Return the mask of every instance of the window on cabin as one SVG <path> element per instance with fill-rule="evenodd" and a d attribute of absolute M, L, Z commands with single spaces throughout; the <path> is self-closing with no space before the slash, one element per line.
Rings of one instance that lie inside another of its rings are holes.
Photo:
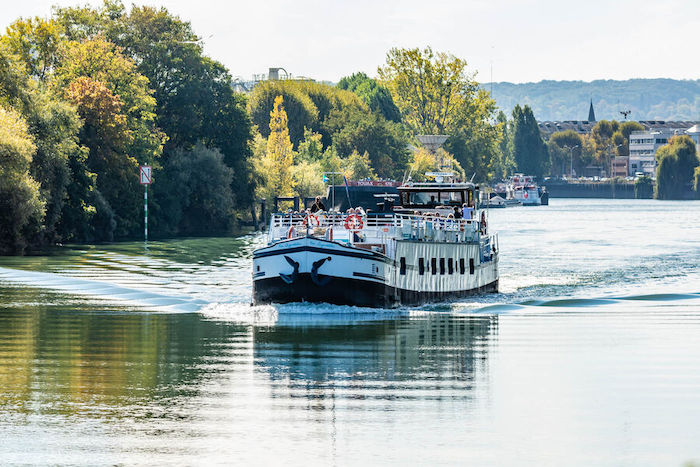
<path fill-rule="evenodd" d="M 431 273 L 432 275 L 436 275 L 437 273 L 437 262 L 436 258 L 432 258 L 431 261 Z"/>
<path fill-rule="evenodd" d="M 440 258 L 440 274 L 443 275 L 445 274 L 445 258 Z"/>
<path fill-rule="evenodd" d="M 453 258 L 449 258 L 448 261 L 448 272 L 450 275 L 454 273 L 454 265 Z"/>
<path fill-rule="evenodd" d="M 470 258 L 469 262 L 470 266 L 470 274 L 474 274 L 475 269 L 474 260 L 473 258 Z"/>
<path fill-rule="evenodd" d="M 425 269 L 425 265 L 424 258 L 419 258 L 419 263 L 418 267 L 419 271 L 419 275 L 424 275 Z"/>
<path fill-rule="evenodd" d="M 400 260 L 400 274 L 402 275 L 406 275 L 406 259 L 405 257 L 401 257 Z"/>
<path fill-rule="evenodd" d="M 460 258 L 459 261 L 460 274 L 465 274 L 465 262 L 464 258 Z"/>

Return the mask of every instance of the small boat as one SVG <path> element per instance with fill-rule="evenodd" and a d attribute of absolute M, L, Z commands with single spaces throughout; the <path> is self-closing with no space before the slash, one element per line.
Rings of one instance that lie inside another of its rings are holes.
<path fill-rule="evenodd" d="M 410 182 L 398 187 L 400 205 L 392 207 L 392 211 L 373 214 L 328 212 L 324 213 L 276 213 L 271 216 L 267 245 L 253 252 L 253 304 L 296 302 L 325 302 L 333 304 L 388 308 L 403 305 L 416 305 L 498 290 L 498 235 L 489 232 L 487 211 L 472 207 L 477 199 L 478 187 L 471 183 L 418 183 Z M 461 213 L 465 203 L 466 218 L 453 218 L 456 209 Z"/>
<path fill-rule="evenodd" d="M 513 198 L 521 202 L 523 206 L 537 206 L 542 205 L 542 201 L 539 188 L 534 180 L 534 177 L 521 174 L 515 174 L 510 179 L 513 190 Z"/>

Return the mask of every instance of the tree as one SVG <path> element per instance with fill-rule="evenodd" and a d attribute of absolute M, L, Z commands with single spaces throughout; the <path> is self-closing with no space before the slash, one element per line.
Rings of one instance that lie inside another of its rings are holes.
<path fill-rule="evenodd" d="M 200 143 L 188 151 L 178 147 L 171 155 L 158 175 L 157 181 L 153 186 L 155 194 L 154 210 L 162 214 L 155 217 L 154 229 L 161 234 L 198 235 L 227 234 L 231 232 L 234 225 L 234 211 L 233 196 L 230 189 L 234 171 L 224 163 L 222 154 L 216 149 L 211 149 Z"/>
<path fill-rule="evenodd" d="M 350 107 L 342 110 L 334 111 L 328 118 L 324 127 L 332 136 L 333 147 L 341 158 L 346 158 L 355 152 L 362 154 L 368 154 L 372 166 L 376 168 L 378 175 L 383 178 L 400 178 L 406 168 L 408 160 L 408 138 L 401 126 L 385 119 L 380 115 L 359 111 Z"/>
<path fill-rule="evenodd" d="M 444 171 L 446 167 L 459 178 L 465 179 L 465 172 L 453 155 L 441 148 L 434 154 L 424 148 L 419 148 L 413 152 L 411 162 L 409 166 L 409 172 L 412 180 L 421 181 L 425 181 L 427 172 Z"/>
<path fill-rule="evenodd" d="M 345 176 L 350 179 L 356 180 L 371 179 L 376 179 L 376 174 L 371 164 L 369 156 L 366 152 L 361 155 L 357 151 L 353 151 L 343 164 Z"/>
<path fill-rule="evenodd" d="M 651 178 L 647 176 L 643 176 L 636 179 L 634 185 L 634 191 L 636 199 L 649 199 L 653 198 L 654 188 L 654 184 Z"/>
<path fill-rule="evenodd" d="M 28 244 L 40 233 L 44 214 L 44 205 L 39 192 L 39 184 L 29 176 L 29 166 L 36 148 L 28 132 L 27 124 L 17 112 L 0 106 L 0 175 L 0 255 L 23 253 Z"/>
<path fill-rule="evenodd" d="M 31 19 L 20 19 L 11 24 L 7 29 L 5 34 L 0 40 L 5 45 L 27 66 L 27 71 L 30 76 L 40 81 L 44 81 L 58 64 L 59 58 L 59 49 L 65 40 L 62 35 L 62 27 L 53 20 L 36 17 Z"/>
<path fill-rule="evenodd" d="M 320 161 L 323 157 L 323 153 L 322 134 L 316 133 L 309 129 L 305 129 L 304 134 L 304 139 L 299 143 L 297 155 L 297 162 L 311 162 L 311 163 Z"/>
<path fill-rule="evenodd" d="M 600 120 L 591 130 L 591 136 L 595 144 L 596 158 L 601 162 L 606 162 L 611 155 L 611 150 L 620 144 L 625 144 L 619 137 L 614 141 L 618 141 L 614 144 L 613 140 L 613 136 L 619 131 L 620 127 L 619 123 L 614 120 L 610 121 L 604 120 Z"/>
<path fill-rule="evenodd" d="M 292 143 L 296 145 L 303 139 L 305 129 L 318 129 L 318 110 L 312 100 L 300 89 L 290 84 L 286 81 L 267 81 L 257 85 L 251 93 L 248 102 L 248 108 L 252 121 L 257 127 L 262 136 L 267 138 L 270 131 L 270 113 L 274 107 L 275 101 L 278 96 L 282 96 L 285 104 L 285 110 L 290 120 L 289 132 Z"/>
<path fill-rule="evenodd" d="M 235 171 L 230 189 L 237 209 L 245 210 L 251 205 L 254 185 L 252 174 L 250 142 L 253 138 L 250 119 L 246 111 L 246 98 L 232 90 L 232 78 L 223 65 L 203 55 L 203 50 L 190 24 L 169 13 L 166 8 L 141 7 L 133 6 L 128 13 L 120 1 L 106 1 L 100 9 L 85 7 L 55 9 L 55 18 L 62 26 L 68 38 L 76 40 L 89 39 L 101 35 L 122 48 L 123 53 L 136 63 L 138 71 L 150 81 L 156 104 L 157 125 L 169 136 L 162 153 L 164 161 L 178 148 L 188 151 L 201 142 L 210 148 L 217 148 L 222 154 L 224 163 Z"/>
<path fill-rule="evenodd" d="M 270 113 L 269 134 L 267 141 L 265 154 L 256 163 L 256 169 L 263 182 L 258 188 L 260 197 L 268 199 L 278 196 L 292 196 L 293 182 L 291 171 L 294 158 L 293 147 L 289 135 L 287 115 L 283 106 L 284 101 L 282 96 L 278 96 L 275 100 L 273 109 Z"/>
<path fill-rule="evenodd" d="M 514 126 L 513 141 L 514 153 L 518 171 L 527 174 L 531 174 L 541 178 L 549 169 L 550 162 L 547 148 L 540 134 L 539 128 L 531 108 L 526 105 L 522 108 L 517 104 L 513 111 Z"/>
<path fill-rule="evenodd" d="M 475 173 L 480 181 L 503 175 L 505 166 L 499 162 L 501 153 L 499 144 L 502 132 L 500 123 L 494 123 L 496 114 L 495 102 L 485 90 L 479 88 L 473 73 L 468 73 L 466 62 L 450 54 L 440 52 L 434 53 L 431 48 L 423 49 L 391 49 L 387 55 L 386 64 L 379 69 L 380 82 L 388 88 L 407 125 L 414 133 L 431 134 L 446 134 L 450 136 L 445 146 L 468 172 Z"/>
<path fill-rule="evenodd" d="M 435 53 L 429 46 L 422 50 L 392 48 L 387 55 L 385 65 L 378 70 L 382 84 L 388 88 L 406 123 L 414 132 L 426 134 L 444 134 L 450 130 L 463 101 L 472 98 L 476 94 L 478 86 L 472 75 L 466 72 L 466 62 L 450 54 L 441 52 Z"/>
<path fill-rule="evenodd" d="M 657 165 L 657 187 L 656 198 L 661 199 L 683 199 L 692 184 L 696 167 L 700 166 L 700 162 L 695 144 L 690 136 L 673 136 L 667 144 L 659 148 L 656 153 Z"/>
<path fill-rule="evenodd" d="M 365 104 L 367 104 L 372 111 L 381 115 L 387 120 L 397 123 L 401 123 L 401 115 L 398 108 L 394 102 L 390 92 L 386 87 L 382 86 L 374 79 L 370 78 L 363 72 L 359 72 L 347 77 L 342 78 L 337 85 L 340 89 L 351 91 L 360 97 Z"/>
<path fill-rule="evenodd" d="M 700 167 L 696 167 L 694 171 L 694 177 L 693 188 L 696 193 L 696 197 L 700 199 Z"/>
<path fill-rule="evenodd" d="M 324 184 L 322 178 L 322 172 L 320 162 L 312 162 L 304 160 L 291 167 L 291 173 L 294 185 L 295 194 L 301 198 L 302 200 L 306 198 L 316 196 L 324 192 Z"/>
<path fill-rule="evenodd" d="M 556 132 L 551 135 L 547 144 L 550 157 L 550 162 L 553 174 L 559 174 L 561 175 L 570 174 L 572 167 L 576 168 L 576 173 L 581 174 L 585 166 L 588 162 L 583 158 L 584 150 L 584 143 L 583 138 L 579 134 L 572 130 L 568 130 L 560 132 Z"/>

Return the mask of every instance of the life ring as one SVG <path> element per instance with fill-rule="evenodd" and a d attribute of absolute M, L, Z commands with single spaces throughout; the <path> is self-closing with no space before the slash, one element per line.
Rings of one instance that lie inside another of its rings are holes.
<path fill-rule="evenodd" d="M 487 228 L 487 224 L 485 212 L 482 211 L 481 220 L 481 232 L 482 234 L 486 234 Z"/>
<path fill-rule="evenodd" d="M 319 227 L 320 225 L 320 221 L 316 215 L 312 214 L 308 214 L 304 219 L 304 225 L 305 225 L 309 227 Z"/>
<path fill-rule="evenodd" d="M 288 231 L 287 236 L 288 240 L 289 239 L 293 238 L 294 228 L 294 226 L 291 226 Z"/>
<path fill-rule="evenodd" d="M 345 220 L 344 225 L 346 230 L 355 231 L 359 231 L 363 229 L 364 223 L 363 219 L 359 215 L 355 214 L 350 214 L 352 215 L 347 216 Z"/>

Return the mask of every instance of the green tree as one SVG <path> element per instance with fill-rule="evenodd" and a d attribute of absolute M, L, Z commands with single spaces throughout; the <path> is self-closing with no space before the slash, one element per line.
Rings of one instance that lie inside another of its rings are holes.
<path fill-rule="evenodd" d="M 59 57 L 59 49 L 64 41 L 61 26 L 52 20 L 36 17 L 29 19 L 20 19 L 11 24 L 7 29 L 5 34 L 0 40 L 5 45 L 25 63 L 29 75 L 41 81 L 45 80 L 58 63 Z"/>
<path fill-rule="evenodd" d="M 77 142 L 77 133 L 80 126 L 79 117 L 73 108 L 59 99 L 43 86 L 28 78 L 27 71 L 32 65 L 22 61 L 21 55 L 12 55 L 11 46 L 4 35 L 0 40 L 0 102 L 4 102 L 20 111 L 28 125 L 28 130 L 37 148 L 30 166 L 30 174 L 41 186 L 40 190 L 42 199 L 46 202 L 46 212 L 41 236 L 34 239 L 36 246 L 69 238 L 59 225 L 62 213 L 75 194 L 71 180 L 75 176 L 71 172 L 71 165 L 74 160 L 80 158 L 83 153 Z"/>
<path fill-rule="evenodd" d="M 620 127 L 619 123 L 614 120 L 610 121 L 602 120 L 596 123 L 591 131 L 591 136 L 595 145 L 596 157 L 598 161 L 606 163 L 611 155 L 611 151 L 619 144 L 623 144 L 625 143 L 618 138 L 614 141 L 618 141 L 614 144 L 613 140 L 613 136 L 619 131 Z"/>
<path fill-rule="evenodd" d="M 372 111 L 381 115 L 387 120 L 397 123 L 401 123 L 401 115 L 399 110 L 394 102 L 390 92 L 386 87 L 382 86 L 374 79 L 370 78 L 363 72 L 359 72 L 347 77 L 345 77 L 340 80 L 337 86 L 341 89 L 350 91 L 358 95 L 363 102 L 368 105 Z"/>
<path fill-rule="evenodd" d="M 311 162 L 306 159 L 291 167 L 291 172 L 296 196 L 299 196 L 302 200 L 309 197 L 313 197 L 324 193 L 324 184 L 322 178 L 321 162 Z"/>
<path fill-rule="evenodd" d="M 299 87 L 292 85 L 290 81 L 267 81 L 259 84 L 251 92 L 248 102 L 248 109 L 253 122 L 257 127 L 263 137 L 267 138 L 269 134 L 270 114 L 274 106 L 275 100 L 278 96 L 282 96 L 285 104 L 285 110 L 288 116 L 290 124 L 289 129 L 290 138 L 293 144 L 297 145 L 303 138 L 305 129 L 318 129 L 318 110 L 309 96 L 302 91 Z"/>
<path fill-rule="evenodd" d="M 450 130 L 464 100 L 476 95 L 478 87 L 473 74 L 467 74 L 465 61 L 454 56 L 443 52 L 434 53 L 429 46 L 422 50 L 393 48 L 388 52 L 385 65 L 379 68 L 379 75 L 383 85 L 388 88 L 406 123 L 414 132 L 426 134 L 444 134 Z"/>
<path fill-rule="evenodd" d="M 325 128 L 332 136 L 333 146 L 340 158 L 346 158 L 355 152 L 362 154 L 368 153 L 372 166 L 376 168 L 378 175 L 383 178 L 400 178 L 406 168 L 409 156 L 408 151 L 408 138 L 401 126 L 385 119 L 381 116 L 373 113 L 361 112 L 351 108 L 347 108 L 343 110 L 333 112 L 326 121 Z"/>
<path fill-rule="evenodd" d="M 694 177 L 693 188 L 696 193 L 696 197 L 700 199 L 700 167 L 696 167 L 694 171 Z"/>
<path fill-rule="evenodd" d="M 576 173 L 581 174 L 583 168 L 586 164 L 582 156 L 584 152 L 584 144 L 582 136 L 571 129 L 566 131 L 556 132 L 551 135 L 547 144 L 550 157 L 550 161 L 553 174 L 565 175 L 571 173 L 572 167 L 574 167 Z"/>
<path fill-rule="evenodd" d="M 299 143 L 297 155 L 298 157 L 298 162 L 311 162 L 311 163 L 320 161 L 323 157 L 323 153 L 322 134 L 316 133 L 309 129 L 305 129 L 304 134 L 304 139 Z"/>
<path fill-rule="evenodd" d="M 496 105 L 489 93 L 480 88 L 472 73 L 468 73 L 466 61 L 449 54 L 434 51 L 429 47 L 423 50 L 417 49 L 391 49 L 387 55 L 385 65 L 379 69 L 380 82 L 388 88 L 407 125 L 414 133 L 431 134 L 446 134 L 451 136 L 445 144 L 446 150 L 453 154 L 468 173 L 474 173 L 479 181 L 503 175 L 506 165 L 498 144 L 502 135 L 501 124 L 496 121 Z"/>
<path fill-rule="evenodd" d="M 36 148 L 28 132 L 27 124 L 17 112 L 0 106 L 0 254 L 21 254 L 34 237 L 40 235 L 44 213 L 44 205 L 39 192 L 39 184 L 29 176 L 29 167 Z"/>
<path fill-rule="evenodd" d="M 156 174 L 156 181 L 153 186 L 155 194 L 154 208 L 160 215 L 154 217 L 156 231 L 166 235 L 206 235 L 230 233 L 234 226 L 234 211 L 233 196 L 230 189 L 234 171 L 224 163 L 223 156 L 217 149 L 208 148 L 201 143 L 188 150 L 177 148 Z"/>
<path fill-rule="evenodd" d="M 692 184 L 696 167 L 700 166 L 700 162 L 695 144 L 691 138 L 685 135 L 672 137 L 667 144 L 658 149 L 656 154 L 657 166 L 657 186 L 656 198 L 661 199 L 683 199 Z"/>
<path fill-rule="evenodd" d="M 434 154 L 424 148 L 419 148 L 412 153 L 409 172 L 412 180 L 421 181 L 426 181 L 426 172 L 444 171 L 446 170 L 454 173 L 458 178 L 465 179 L 465 172 L 453 155 L 441 148 Z"/>
<path fill-rule="evenodd" d="M 540 178 L 549 171 L 550 163 L 547 147 L 542 138 L 535 118 L 531 108 L 526 105 L 522 108 L 517 104 L 513 111 L 514 126 L 513 137 L 513 144 L 515 159 L 518 171 L 527 174 L 535 175 Z"/>
<path fill-rule="evenodd" d="M 138 71 L 149 80 L 156 103 L 157 124 L 168 136 L 163 155 L 164 161 L 178 148 L 188 151 L 201 142 L 210 148 L 216 148 L 221 152 L 225 164 L 234 170 L 231 190 L 237 209 L 247 210 L 253 199 L 253 184 L 250 143 L 252 139 L 251 121 L 246 111 L 246 97 L 234 92 L 231 86 L 232 78 L 223 65 L 203 55 L 203 49 L 189 22 L 182 21 L 164 8 L 142 7 L 133 6 L 128 13 L 120 1 L 106 1 L 100 9 L 85 7 L 55 9 L 55 16 L 70 39 L 79 40 L 93 38 L 100 34 L 123 49 L 123 53 L 136 63 Z M 167 216 L 171 214 L 163 211 L 161 215 Z"/>
<path fill-rule="evenodd" d="M 343 163 L 344 172 L 346 177 L 353 180 L 372 179 L 376 179 L 376 174 L 372 166 L 368 153 L 360 154 L 356 151 L 353 151 Z"/>
<path fill-rule="evenodd" d="M 643 176 L 636 179 L 634 185 L 634 191 L 636 199 L 648 199 L 653 198 L 654 188 L 654 184 L 651 178 L 647 176 Z"/>

